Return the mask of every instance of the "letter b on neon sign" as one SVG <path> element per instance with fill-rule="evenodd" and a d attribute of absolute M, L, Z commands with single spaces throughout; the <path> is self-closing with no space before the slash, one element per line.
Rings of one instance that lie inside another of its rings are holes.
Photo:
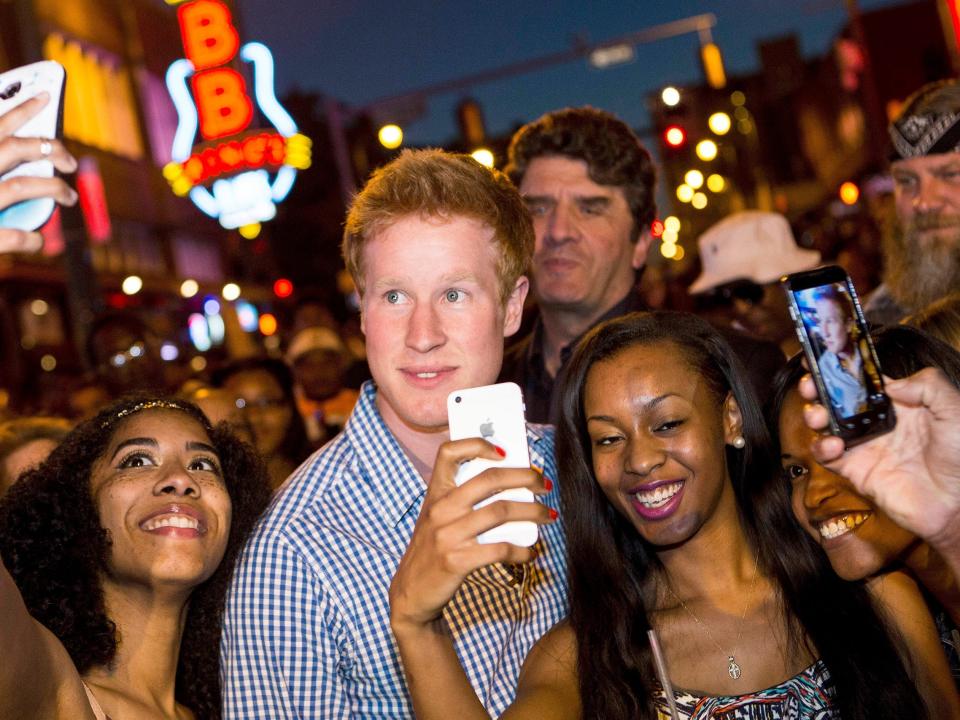
<path fill-rule="evenodd" d="M 253 114 L 253 105 L 246 92 L 245 81 L 239 73 L 229 68 L 218 68 L 197 74 L 191 80 L 199 113 L 200 131 L 204 138 L 209 139 L 227 136 L 244 130 L 250 124 Z"/>
<path fill-rule="evenodd" d="M 239 35 L 232 23 L 230 12 L 226 6 L 215 0 L 195 0 L 179 8 L 178 16 L 184 48 L 188 59 L 192 62 L 196 71 L 202 70 L 222 65 L 233 59 L 239 47 Z"/>

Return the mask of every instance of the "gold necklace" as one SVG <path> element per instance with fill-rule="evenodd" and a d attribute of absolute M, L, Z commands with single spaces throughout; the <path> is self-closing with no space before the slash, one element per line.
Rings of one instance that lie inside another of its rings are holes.
<path fill-rule="evenodd" d="M 726 655 L 728 663 L 727 670 L 729 676 L 734 680 L 740 679 L 742 673 L 740 665 L 736 661 L 735 657 L 741 638 L 746 614 L 749 607 L 749 596 L 752 592 L 760 573 L 758 565 L 759 555 L 759 550 L 755 560 L 756 574 L 750 585 L 750 590 L 740 619 L 738 631 L 733 650 L 728 654 L 718 642 L 708 627 L 690 610 L 686 604 L 673 590 L 668 579 L 666 586 L 669 593 L 706 633 L 711 641 L 715 645 L 722 655 Z"/>

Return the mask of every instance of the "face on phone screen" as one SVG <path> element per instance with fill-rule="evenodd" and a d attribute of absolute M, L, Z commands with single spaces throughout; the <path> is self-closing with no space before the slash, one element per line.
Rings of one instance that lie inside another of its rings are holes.
<path fill-rule="evenodd" d="M 854 303 L 844 283 L 838 282 L 793 292 L 794 296 L 834 413 L 841 418 L 849 418 L 869 410 L 869 399 L 882 391 L 878 373 L 866 343 L 866 330 L 857 319 Z"/>

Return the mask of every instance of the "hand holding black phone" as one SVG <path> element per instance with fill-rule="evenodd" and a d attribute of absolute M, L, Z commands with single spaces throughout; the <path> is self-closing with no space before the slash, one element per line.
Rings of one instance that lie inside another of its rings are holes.
<path fill-rule="evenodd" d="M 842 438 L 850 446 L 891 430 L 896 424 L 892 405 L 884 390 L 879 363 L 853 283 L 841 267 L 827 266 L 786 276 L 780 280 L 787 296 L 788 307 L 820 398 L 830 417 L 830 432 Z"/>

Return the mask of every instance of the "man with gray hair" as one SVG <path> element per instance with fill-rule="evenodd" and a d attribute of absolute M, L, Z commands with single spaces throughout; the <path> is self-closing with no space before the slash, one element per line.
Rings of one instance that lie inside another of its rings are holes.
<path fill-rule="evenodd" d="M 892 146 L 890 171 L 894 181 L 895 219 L 890 223 L 884 238 L 884 282 L 871 296 L 865 308 L 868 319 L 879 324 L 892 324 L 941 297 L 960 288 L 960 81 L 950 80 L 927 84 L 908 98 L 900 114 L 889 127 Z"/>

